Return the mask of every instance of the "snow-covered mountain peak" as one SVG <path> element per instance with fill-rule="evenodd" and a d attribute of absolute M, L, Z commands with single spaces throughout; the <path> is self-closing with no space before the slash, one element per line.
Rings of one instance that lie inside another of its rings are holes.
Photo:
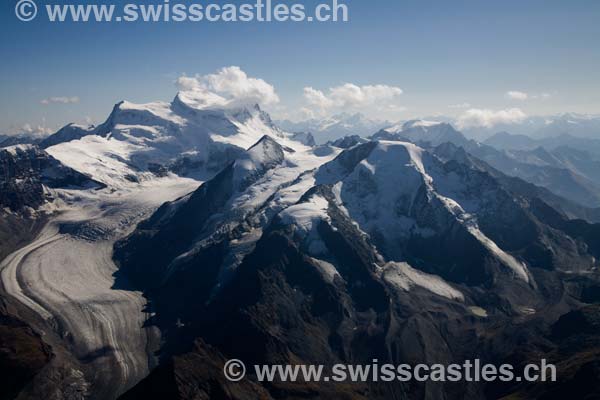
<path fill-rule="evenodd" d="M 435 146 L 447 142 L 463 145 L 467 142 L 466 138 L 450 124 L 445 122 L 437 122 L 425 120 L 414 120 L 404 123 L 401 127 L 397 125 L 383 129 L 372 136 L 373 139 L 404 140 L 419 144 L 424 143 Z"/>
<path fill-rule="evenodd" d="M 368 142 L 342 152 L 335 160 L 322 166 L 316 175 L 318 182 L 326 184 L 339 179 L 344 179 L 345 176 L 355 173 L 361 174 L 363 170 L 370 175 L 390 172 L 403 175 L 405 168 L 417 170 L 420 174 L 424 174 L 423 159 L 423 150 L 412 143 L 396 141 L 387 141 L 381 140 Z"/>
<path fill-rule="evenodd" d="M 265 135 L 254 145 L 250 148 L 239 158 L 234 163 L 234 182 L 238 185 L 244 187 L 268 170 L 276 167 L 282 163 L 285 159 L 284 152 L 284 148 L 280 145 L 271 137 Z"/>
<path fill-rule="evenodd" d="M 283 132 L 274 125 L 269 115 L 256 104 L 231 104 L 221 107 L 194 92 L 181 91 L 177 94 L 172 102 L 155 102 L 140 104 L 124 101 L 116 104 L 106 121 L 97 127 L 86 128 L 69 125 L 47 139 L 43 146 L 53 155 L 68 165 L 94 177 L 112 187 L 123 187 L 153 178 L 157 173 L 163 176 L 170 171 L 178 175 L 211 176 L 238 157 L 265 136 L 275 138 L 282 146 L 305 152 L 310 148 L 303 144 L 301 139 Z"/>
<path fill-rule="evenodd" d="M 218 107 L 214 107 L 221 102 L 221 97 L 213 93 L 208 91 L 200 93 L 197 91 L 181 91 L 177 93 L 177 94 L 173 102 L 175 104 L 181 104 L 193 109 L 199 110 L 214 109 Z"/>
<path fill-rule="evenodd" d="M 479 227 L 476 215 L 490 212 L 500 206 L 499 200 L 507 197 L 503 190 L 489 176 L 467 168 L 460 169 L 450 164 L 445 164 L 427 151 L 411 143 L 396 141 L 376 141 L 357 146 L 343 152 L 334 160 L 322 166 L 315 175 L 317 184 L 332 185 L 337 204 L 352 220 L 356 221 L 361 229 L 379 243 L 389 260 L 403 261 L 402 250 L 395 245 L 411 237 L 425 238 L 444 232 L 450 232 L 457 223 L 519 278 L 527 282 L 529 277 L 525 266 L 494 243 Z"/>
<path fill-rule="evenodd" d="M 188 118 L 193 118 L 199 116 L 209 116 L 226 118 L 235 120 L 241 123 L 245 123 L 253 118 L 257 118 L 271 129 L 278 130 L 272 120 L 268 113 L 262 110 L 259 104 L 255 103 L 224 104 L 222 105 L 218 102 L 210 99 L 210 95 L 219 97 L 213 93 L 204 94 L 193 91 L 179 91 L 170 105 L 171 110 Z"/>
<path fill-rule="evenodd" d="M 422 120 L 416 119 L 418 120 L 411 120 L 406 122 L 402 125 L 402 129 L 404 130 L 418 127 L 422 128 L 426 128 L 435 126 L 439 125 L 443 125 L 446 123 L 435 121 L 426 120 Z"/>
<path fill-rule="evenodd" d="M 154 102 L 142 104 L 137 104 L 126 101 L 121 101 L 114 106 L 113 110 L 107 120 L 102 126 L 104 132 L 98 132 L 107 134 L 112 133 L 119 133 L 113 131 L 122 131 L 126 130 L 130 127 L 138 128 L 147 132 L 168 134 L 172 132 L 164 128 L 170 128 L 174 130 L 176 126 L 185 124 L 185 118 L 177 113 L 170 103 L 162 102 Z M 156 127 L 156 129 L 144 129 L 144 127 L 149 128 Z M 164 129 L 157 129 L 159 127 Z"/>

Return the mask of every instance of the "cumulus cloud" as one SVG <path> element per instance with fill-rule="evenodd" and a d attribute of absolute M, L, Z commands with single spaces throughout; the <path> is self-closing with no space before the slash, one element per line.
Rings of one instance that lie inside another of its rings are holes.
<path fill-rule="evenodd" d="M 462 129 L 465 128 L 479 127 L 490 128 L 499 124 L 509 124 L 522 122 L 527 117 L 525 113 L 518 108 L 511 108 L 509 109 L 500 110 L 480 109 L 470 109 L 465 111 L 457 120 L 457 126 Z"/>
<path fill-rule="evenodd" d="M 279 102 L 279 98 L 273 86 L 262 79 L 250 77 L 238 66 L 231 66 L 220 69 L 215 74 L 188 76 L 180 76 L 176 81 L 182 96 L 188 101 L 193 102 L 197 108 L 224 108 L 248 105 L 250 104 L 271 105 Z"/>
<path fill-rule="evenodd" d="M 329 98 L 321 91 L 315 89 L 311 87 L 304 87 L 304 97 L 308 104 L 317 108 L 322 109 L 326 109 L 334 106 L 334 102 Z"/>
<path fill-rule="evenodd" d="M 313 119 L 317 117 L 317 116 L 314 111 L 309 108 L 305 107 L 301 107 L 299 110 L 299 116 L 301 120 L 309 119 Z"/>
<path fill-rule="evenodd" d="M 38 125 L 33 125 L 29 123 L 26 123 L 17 130 L 17 134 L 25 134 L 29 136 L 37 137 L 41 137 L 46 136 L 54 132 L 53 130 L 44 126 Z"/>
<path fill-rule="evenodd" d="M 518 100 L 523 101 L 528 99 L 529 97 L 530 96 L 526 93 L 521 91 L 509 91 L 504 95 L 509 99 L 514 100 Z"/>
<path fill-rule="evenodd" d="M 72 104 L 79 103 L 80 99 L 76 96 L 68 97 L 61 96 L 59 97 L 51 97 L 44 99 L 43 99 L 39 102 L 44 105 L 55 104 Z"/>
<path fill-rule="evenodd" d="M 368 85 L 360 86 L 350 83 L 346 83 L 339 86 L 329 88 L 327 93 L 312 87 L 304 87 L 304 98 L 309 107 L 313 108 L 317 112 L 323 114 L 330 111 L 341 110 L 356 110 L 374 106 L 379 106 L 382 108 L 389 108 L 390 103 L 404 92 L 398 87 L 383 85 Z"/>

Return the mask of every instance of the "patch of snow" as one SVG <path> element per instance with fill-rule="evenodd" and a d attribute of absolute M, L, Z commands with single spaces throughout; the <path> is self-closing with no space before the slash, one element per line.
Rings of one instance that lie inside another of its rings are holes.
<path fill-rule="evenodd" d="M 500 260 L 514 272 L 517 277 L 529 283 L 529 275 L 526 266 L 515 258 L 498 247 L 498 245 L 486 236 L 475 226 L 468 226 L 469 232 L 474 236 Z"/>
<path fill-rule="evenodd" d="M 403 130 L 403 124 L 397 124 L 384 128 L 383 130 L 390 133 L 397 133 Z"/>
<path fill-rule="evenodd" d="M 528 307 L 520 307 L 519 310 L 523 315 L 532 315 L 536 313 L 536 311 L 534 308 Z"/>
<path fill-rule="evenodd" d="M 313 229 L 317 223 L 323 220 L 329 221 L 329 217 L 327 213 L 328 205 L 329 205 L 326 199 L 318 195 L 313 195 L 305 202 L 288 207 L 279 214 L 284 224 L 292 224 L 299 228 L 300 231 L 305 234 L 309 234 Z"/>
<path fill-rule="evenodd" d="M 328 283 L 333 283 L 336 276 L 340 277 L 339 273 L 333 264 L 323 260 L 315 258 L 310 258 L 316 265 L 319 270 Z"/>
<path fill-rule="evenodd" d="M 468 308 L 471 313 L 479 317 L 483 318 L 487 318 L 488 316 L 488 314 L 486 310 L 480 307 L 476 306 L 470 306 Z"/>
<path fill-rule="evenodd" d="M 125 177 L 130 176 L 144 176 L 149 179 L 154 176 L 150 173 L 140 174 L 131 163 L 131 157 L 133 153 L 146 151 L 148 149 L 127 142 L 94 135 L 89 135 L 77 140 L 63 143 L 50 147 L 46 151 L 65 165 L 109 186 L 118 188 L 131 186 L 133 184 Z"/>
<path fill-rule="evenodd" d="M 413 268 L 408 263 L 389 262 L 383 268 L 382 275 L 384 280 L 405 291 L 410 291 L 412 287 L 417 286 L 428 290 L 440 296 L 453 300 L 464 301 L 464 295 L 458 290 L 454 288 L 438 276 L 427 274 Z"/>
<path fill-rule="evenodd" d="M 14 145 L 1 148 L 0 147 L 0 151 L 5 151 L 12 155 L 12 156 L 16 156 L 19 151 L 23 152 L 28 150 L 32 148 L 33 146 L 29 144 L 17 144 L 19 145 Z"/>

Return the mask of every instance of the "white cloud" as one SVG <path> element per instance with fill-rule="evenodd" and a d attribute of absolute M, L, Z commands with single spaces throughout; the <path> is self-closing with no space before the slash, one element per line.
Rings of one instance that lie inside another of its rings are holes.
<path fill-rule="evenodd" d="M 460 129 L 464 128 L 480 127 L 489 128 L 499 124 L 509 124 L 522 122 L 527 117 L 525 113 L 518 108 L 511 108 L 509 109 L 500 110 L 480 109 L 470 109 L 465 111 L 457 120 L 457 125 Z"/>
<path fill-rule="evenodd" d="M 523 101 L 528 99 L 529 95 L 527 93 L 520 91 L 508 91 L 505 95 L 508 99 L 515 100 Z"/>
<path fill-rule="evenodd" d="M 448 108 L 455 109 L 466 109 L 471 107 L 471 105 L 472 104 L 464 102 L 466 103 L 453 104 L 448 106 Z"/>
<path fill-rule="evenodd" d="M 319 109 L 325 109 L 335 106 L 334 102 L 330 99 L 321 91 L 315 89 L 311 87 L 304 87 L 304 97 L 306 101 L 307 101 L 309 105 L 314 106 Z"/>
<path fill-rule="evenodd" d="M 35 126 L 29 123 L 26 123 L 19 129 L 17 133 L 21 134 L 22 133 L 32 136 L 45 136 L 54 132 L 52 129 L 39 125 Z"/>
<path fill-rule="evenodd" d="M 373 107 L 384 109 L 389 109 L 389 105 L 398 106 L 390 102 L 394 101 L 404 92 L 398 87 L 383 85 L 370 85 L 360 86 L 350 83 L 346 83 L 339 86 L 329 88 L 328 93 L 309 87 L 304 87 L 304 99 L 315 112 L 321 114 L 326 114 L 332 111 L 347 110 L 363 110 L 364 108 Z"/>
<path fill-rule="evenodd" d="M 301 120 L 309 119 L 313 119 L 317 117 L 314 112 L 314 111 L 310 109 L 305 107 L 301 107 L 299 111 L 299 116 Z"/>
<path fill-rule="evenodd" d="M 59 96 L 61 97 L 51 97 L 41 100 L 40 103 L 44 105 L 55 104 L 72 104 L 79 103 L 80 99 L 76 96 L 70 97 Z"/>
<path fill-rule="evenodd" d="M 542 99 L 540 100 L 545 100 L 551 97 L 551 93 L 544 92 L 537 94 L 533 94 L 527 93 L 520 91 L 509 91 L 504 95 L 507 99 L 523 101 L 532 99 L 537 100 Z"/>
<path fill-rule="evenodd" d="M 197 75 L 192 77 L 182 76 L 177 79 L 176 83 L 186 100 L 194 102 L 197 108 L 223 108 L 257 104 L 268 106 L 280 102 L 273 86 L 262 79 L 249 77 L 240 67 L 231 66 L 220 69 L 215 74 Z"/>

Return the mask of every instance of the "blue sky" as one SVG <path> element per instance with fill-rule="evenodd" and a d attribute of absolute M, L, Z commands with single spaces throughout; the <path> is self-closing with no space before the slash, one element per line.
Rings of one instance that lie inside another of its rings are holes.
<path fill-rule="evenodd" d="M 170 100 L 178 90 L 174 82 L 181 75 L 208 74 L 226 66 L 237 65 L 250 76 L 260 78 L 273 85 L 281 101 L 269 109 L 278 117 L 299 117 L 297 110 L 307 106 L 303 88 L 311 87 L 329 96 L 329 88 L 351 83 L 359 87 L 378 84 L 402 89 L 402 94 L 392 100 L 396 108 L 383 110 L 380 104 L 370 104 L 364 109 L 370 116 L 399 120 L 417 116 L 436 114 L 458 115 L 468 108 L 499 110 L 518 108 L 529 115 L 565 112 L 600 113 L 600 2 L 593 0 L 506 0 L 502 1 L 472 0 L 347 0 L 351 21 L 346 23 L 64 23 L 49 23 L 41 17 L 27 23 L 19 21 L 14 14 L 15 0 L 5 0 L 0 7 L 0 75 L 2 79 L 0 95 L 0 133 L 17 131 L 26 124 L 54 129 L 69 122 L 102 121 L 115 103 L 123 99 L 135 102 Z M 42 100 L 53 97 L 78 97 L 78 102 L 41 104 Z M 527 99 L 509 98 L 508 91 L 527 93 Z M 319 111 L 324 114 L 341 111 L 341 106 Z"/>

